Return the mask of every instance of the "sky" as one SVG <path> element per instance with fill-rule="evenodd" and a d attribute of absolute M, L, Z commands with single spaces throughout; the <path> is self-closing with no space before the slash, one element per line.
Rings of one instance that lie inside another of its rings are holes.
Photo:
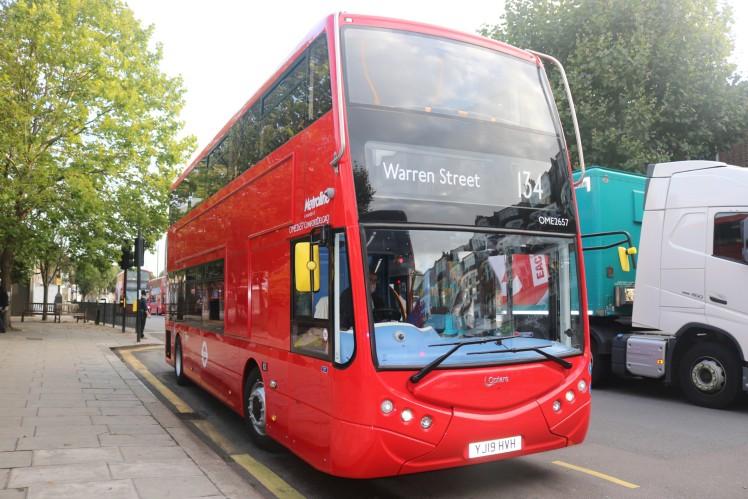
<path fill-rule="evenodd" d="M 494 24 L 499 23 L 505 0 L 462 0 L 458 1 L 418 0 L 279 0 L 264 2 L 244 0 L 125 0 L 142 24 L 154 26 L 153 39 L 163 45 L 162 70 L 170 76 L 181 75 L 186 89 L 185 105 L 180 118 L 185 122 L 184 133 L 196 136 L 198 144 L 195 155 L 202 150 L 229 119 L 280 66 L 309 31 L 328 14 L 339 11 L 386 16 L 428 23 L 474 33 L 483 23 Z M 722 0 L 732 6 L 735 22 L 733 30 L 736 48 L 733 58 L 744 78 L 748 78 L 748 0 Z M 146 268 L 157 273 L 164 269 L 165 250 L 163 239 L 155 252 L 146 255 Z"/>

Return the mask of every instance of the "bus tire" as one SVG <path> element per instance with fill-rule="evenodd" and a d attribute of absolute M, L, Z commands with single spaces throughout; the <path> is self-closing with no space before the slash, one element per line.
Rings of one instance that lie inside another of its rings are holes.
<path fill-rule="evenodd" d="M 725 345 L 712 342 L 703 342 L 695 344 L 684 354 L 679 363 L 678 379 L 680 388 L 688 401 L 696 405 L 718 409 L 727 408 L 735 402 L 741 390 L 742 376 L 740 363 L 737 355 Z"/>
<path fill-rule="evenodd" d="M 273 440 L 267 435 L 266 430 L 267 413 L 266 409 L 265 386 L 260 372 L 256 366 L 248 373 L 244 386 L 244 418 L 249 430 L 249 435 L 254 444 L 259 447 L 266 450 L 274 450 L 276 447 Z"/>
<path fill-rule="evenodd" d="M 603 355 L 599 353 L 599 348 L 596 340 L 591 340 L 592 364 L 592 373 L 591 371 L 592 386 L 598 388 L 604 386 L 609 380 L 611 372 L 611 359 L 609 355 Z"/>
<path fill-rule="evenodd" d="M 181 340 L 178 335 L 175 339 L 175 355 L 174 368 L 177 384 L 180 386 L 186 386 L 189 382 L 184 372 L 183 355 L 181 344 Z"/>

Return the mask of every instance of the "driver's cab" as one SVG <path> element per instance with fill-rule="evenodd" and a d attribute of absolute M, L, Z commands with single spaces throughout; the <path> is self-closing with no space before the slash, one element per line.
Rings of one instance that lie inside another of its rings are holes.
<path fill-rule="evenodd" d="M 369 268 L 367 283 L 375 323 L 405 320 L 408 316 L 409 311 L 408 300 L 410 284 L 409 267 L 404 264 L 404 257 L 400 255 L 380 255 L 369 255 L 368 270 Z"/>

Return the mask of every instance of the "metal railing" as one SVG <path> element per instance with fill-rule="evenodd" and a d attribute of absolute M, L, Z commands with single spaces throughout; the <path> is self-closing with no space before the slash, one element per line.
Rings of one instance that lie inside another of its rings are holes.
<path fill-rule="evenodd" d="M 125 312 L 119 304 L 111 303 L 82 302 L 80 303 L 65 303 L 61 304 L 47 303 L 46 308 L 44 303 L 33 303 L 27 304 L 21 315 L 21 322 L 24 322 L 25 316 L 38 315 L 44 315 L 45 309 L 47 315 L 53 317 L 54 322 L 59 322 L 62 315 L 71 316 L 82 315 L 84 319 L 101 325 L 110 325 L 113 327 L 121 327 L 123 312 L 125 315 L 125 324 L 127 328 L 135 328 L 136 320 L 136 313 L 132 312 L 130 308 Z"/>

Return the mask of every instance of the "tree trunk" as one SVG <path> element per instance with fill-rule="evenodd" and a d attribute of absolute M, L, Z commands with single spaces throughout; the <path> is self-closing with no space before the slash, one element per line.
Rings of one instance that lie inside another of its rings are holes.
<path fill-rule="evenodd" d="M 48 297 L 48 293 L 49 285 L 46 279 L 43 282 L 43 297 L 42 320 L 46 322 L 48 315 L 47 311 Z"/>
<path fill-rule="evenodd" d="M 9 295 L 12 287 L 11 270 L 13 265 L 14 255 L 10 249 L 6 247 L 0 253 L 0 279 L 2 282 L 2 286 Z M 10 302 L 4 314 L 3 321 L 6 331 L 10 331 L 12 327 L 11 323 Z"/>
<path fill-rule="evenodd" d="M 43 289 L 42 316 L 42 320 L 45 321 L 47 320 L 47 307 L 48 299 L 49 273 L 49 269 L 45 262 L 39 260 L 39 273 L 42 281 Z"/>

